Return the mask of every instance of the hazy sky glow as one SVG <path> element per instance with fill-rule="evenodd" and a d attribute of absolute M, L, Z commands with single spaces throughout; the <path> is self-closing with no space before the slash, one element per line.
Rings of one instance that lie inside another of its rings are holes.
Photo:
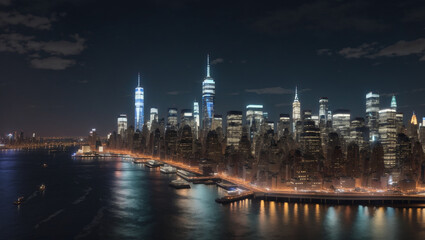
<path fill-rule="evenodd" d="M 126 112 L 133 119 L 134 88 L 137 84 L 137 71 L 141 72 L 143 86 L 145 90 L 145 117 L 150 107 L 159 107 L 160 117 L 165 117 L 167 107 L 192 108 L 192 100 L 201 98 L 201 83 L 205 75 L 205 60 L 207 52 L 211 54 L 212 64 L 211 76 L 216 80 L 216 112 L 223 115 L 230 110 L 243 110 L 247 104 L 263 104 L 271 119 L 276 121 L 279 113 L 290 113 L 294 88 L 298 84 L 302 109 L 311 109 L 317 114 L 319 97 L 328 96 L 331 109 L 346 108 L 352 110 L 352 116 L 364 116 L 365 92 L 372 90 L 381 93 L 381 107 L 389 107 L 392 93 L 396 94 L 399 108 L 408 118 L 414 110 L 421 120 L 425 113 L 425 3 L 421 1 L 308 1 L 212 1 L 191 0 L 177 1 L 156 0 L 147 2 L 143 1 L 45 0 L 0 0 L 0 133 L 4 134 L 12 130 L 35 131 L 42 136 L 73 136 L 86 135 L 91 128 L 97 128 L 101 135 L 116 129 L 116 116 Z"/>

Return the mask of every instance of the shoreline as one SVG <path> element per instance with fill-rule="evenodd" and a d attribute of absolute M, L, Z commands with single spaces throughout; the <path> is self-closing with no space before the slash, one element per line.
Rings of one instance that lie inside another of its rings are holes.
<path fill-rule="evenodd" d="M 415 207 L 425 208 L 425 195 L 412 195 L 398 194 L 378 193 L 366 194 L 353 192 L 339 193 L 333 193 L 322 191 L 315 192 L 311 191 L 301 192 L 303 191 L 285 190 L 281 191 L 277 190 L 268 190 L 264 188 L 256 187 L 242 180 L 221 174 L 217 174 L 216 177 L 220 179 L 242 187 L 254 192 L 254 199 L 258 199 L 270 201 L 308 203 L 331 204 L 344 205 L 342 204 L 380 206 L 385 205 L 403 207 Z M 186 171 L 197 174 L 201 174 L 201 173 L 198 167 L 189 166 L 180 162 L 155 158 L 148 156 L 127 151 L 110 150 L 106 153 L 128 155 L 134 158 L 147 158 L 156 160 Z"/>

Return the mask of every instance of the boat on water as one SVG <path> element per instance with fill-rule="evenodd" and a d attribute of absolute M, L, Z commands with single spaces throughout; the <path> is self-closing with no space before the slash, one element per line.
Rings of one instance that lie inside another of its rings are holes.
<path fill-rule="evenodd" d="M 17 201 L 14 202 L 14 205 L 18 205 L 22 204 L 25 200 L 26 199 L 22 196 L 18 198 Z"/>
<path fill-rule="evenodd" d="M 46 188 L 47 187 L 43 184 L 42 183 L 39 187 L 40 192 L 41 191 L 44 191 Z"/>
<path fill-rule="evenodd" d="M 153 160 L 149 160 L 146 162 L 146 166 L 152 168 L 154 168 L 159 167 L 164 165 L 165 164 L 159 161 Z"/>
<path fill-rule="evenodd" d="M 179 180 L 174 180 L 169 183 L 169 185 L 177 189 L 180 189 L 191 188 L 189 182 L 188 182 L 184 180 L 178 179 Z"/>
<path fill-rule="evenodd" d="M 161 167 L 160 168 L 160 172 L 166 174 L 173 174 L 177 172 L 177 169 L 175 167 L 169 166 L 163 166 Z"/>

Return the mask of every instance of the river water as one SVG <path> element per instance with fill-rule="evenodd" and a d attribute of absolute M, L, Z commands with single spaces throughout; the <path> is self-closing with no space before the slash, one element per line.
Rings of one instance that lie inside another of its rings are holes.
<path fill-rule="evenodd" d="M 330 205 L 290 203 L 256 200 L 246 200 L 226 205 L 217 204 L 214 199 L 223 195 L 224 191 L 213 185 L 192 184 L 192 188 L 177 190 L 168 186 L 169 181 L 178 177 L 174 174 L 165 175 L 156 170 L 116 158 L 97 160 L 90 159 L 78 160 L 70 158 L 72 151 L 1 151 L 0 159 L 0 239 L 425 239 L 425 208 L 403 208 L 360 206 L 334 206 Z M 12 204 L 18 196 L 26 196 L 27 201 L 18 207 Z M 42 193 L 37 190 L 40 184 L 46 184 L 46 190 Z M 47 169 L 42 167 L 42 163 L 48 163 Z"/>

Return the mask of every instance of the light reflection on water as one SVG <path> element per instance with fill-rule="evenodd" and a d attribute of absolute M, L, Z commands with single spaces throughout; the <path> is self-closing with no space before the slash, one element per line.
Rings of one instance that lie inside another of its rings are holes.
<path fill-rule="evenodd" d="M 115 159 L 95 160 L 71 160 L 65 155 L 56 154 L 48 158 L 44 155 L 21 154 L 16 152 L 12 154 L 0 153 L 0 189 L 2 197 L 0 199 L 0 211 L 4 217 L 0 220 L 0 231 L 5 239 L 28 238 L 40 238 L 54 234 L 58 238 L 72 238 L 78 235 L 88 239 L 263 239 L 425 239 L 425 209 L 363 206 L 340 206 L 279 202 L 248 199 L 226 205 L 216 204 L 214 199 L 227 193 L 223 189 L 212 186 L 193 184 L 191 189 L 176 190 L 168 186 L 169 181 L 176 179 L 176 175 L 163 175 L 156 169 L 149 169 L 140 164 Z M 20 192 L 32 193 L 34 186 L 42 182 L 48 186 L 44 195 L 38 195 L 25 204 L 17 208 L 11 204 Z M 38 229 L 33 227 L 62 209 L 63 211 L 51 220 L 42 223 Z M 71 204 L 83 195 L 87 189 L 92 189 L 80 204 Z M 48 169 L 41 169 L 39 163 L 47 160 L 49 165 Z"/>

